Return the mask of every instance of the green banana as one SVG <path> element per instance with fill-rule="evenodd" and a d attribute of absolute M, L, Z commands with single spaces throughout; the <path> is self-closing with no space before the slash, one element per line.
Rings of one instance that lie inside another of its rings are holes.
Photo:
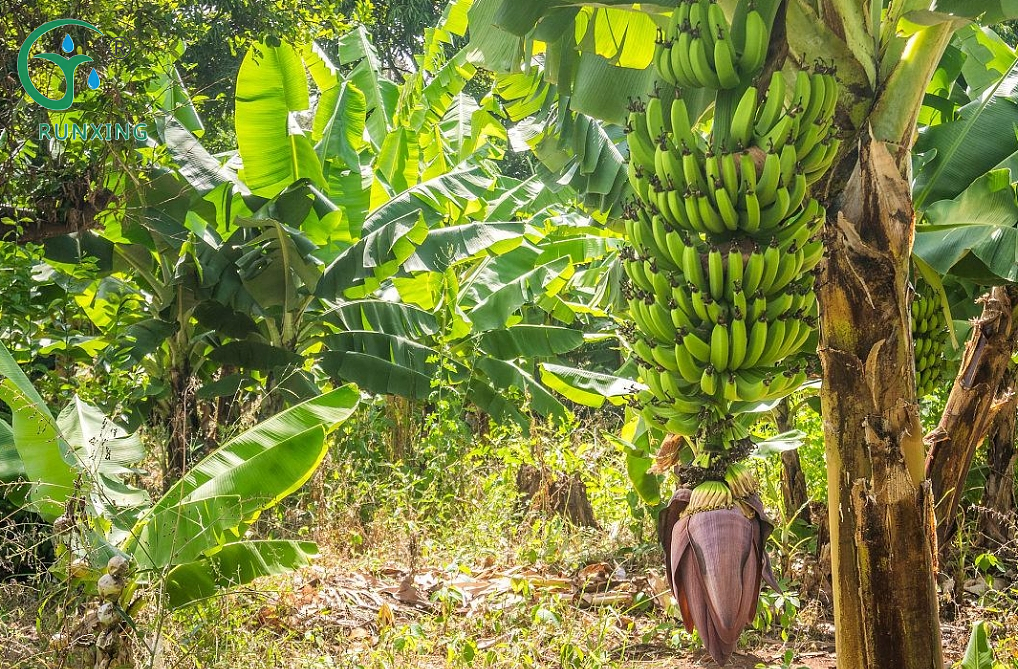
<path fill-rule="evenodd" d="M 788 312 L 792 306 L 794 301 L 794 296 L 789 292 L 781 293 L 767 300 L 766 307 L 764 312 L 768 320 L 774 320 Z"/>
<path fill-rule="evenodd" d="M 735 153 L 731 152 L 727 152 L 722 155 L 721 162 L 722 183 L 731 201 L 735 203 L 738 199 L 740 187 L 739 166 L 738 160 Z"/>
<path fill-rule="evenodd" d="M 712 233 L 718 235 L 724 234 L 727 229 L 721 216 L 714 208 L 708 196 L 703 191 L 693 198 L 696 204 L 701 223 Z"/>
<path fill-rule="evenodd" d="M 663 342 L 674 343 L 677 335 L 677 329 L 672 321 L 671 315 L 671 311 L 656 301 L 646 305 L 646 311 L 652 322 L 662 335 L 659 339 Z"/>
<path fill-rule="evenodd" d="M 671 130 L 673 142 L 675 146 L 681 149 L 684 145 L 692 150 L 697 148 L 697 143 L 694 137 L 693 131 L 693 127 L 685 101 L 680 97 L 677 96 L 673 102 L 670 111 Z"/>
<path fill-rule="evenodd" d="M 762 169 L 757 180 L 757 187 L 755 191 L 759 199 L 761 207 L 765 207 L 769 205 L 774 201 L 781 178 L 781 169 L 779 155 L 773 152 L 768 152 L 765 156 Z"/>
<path fill-rule="evenodd" d="M 748 345 L 748 337 L 745 321 L 741 314 L 736 314 L 728 329 L 728 333 L 730 338 L 728 350 L 729 358 L 727 368 L 734 370 L 739 369 L 745 361 Z"/>
<path fill-rule="evenodd" d="M 749 294 L 754 294 L 761 286 L 766 267 L 766 262 L 763 254 L 758 247 L 755 247 L 746 261 L 744 269 L 743 290 Z"/>
<path fill-rule="evenodd" d="M 714 70 L 707 52 L 707 40 L 703 37 L 705 33 L 701 30 L 694 34 L 690 46 L 689 56 L 692 74 L 702 87 L 718 90 L 725 88 L 722 84 L 718 75 Z"/>
<path fill-rule="evenodd" d="M 747 13 L 744 26 L 745 34 L 743 48 L 739 61 L 739 68 L 744 76 L 749 77 L 755 75 L 765 62 L 770 39 L 769 30 L 760 12 L 753 8 Z"/>
<path fill-rule="evenodd" d="M 699 81 L 692 71 L 692 67 L 689 57 L 693 39 L 691 31 L 685 29 L 680 31 L 670 50 L 670 60 L 673 71 L 676 76 L 676 83 L 682 88 L 698 88 L 703 87 L 703 83 Z"/>
<path fill-rule="evenodd" d="M 725 228 L 730 231 L 738 231 L 740 218 L 734 204 L 725 187 L 714 189 L 714 200 L 718 212 Z"/>
<path fill-rule="evenodd" d="M 691 243 L 684 247 L 681 266 L 683 273 L 688 281 L 695 286 L 706 286 L 700 254 L 697 247 Z"/>
<path fill-rule="evenodd" d="M 727 282 L 732 288 L 731 297 L 726 291 L 726 299 L 731 303 L 733 316 L 748 314 L 749 307 L 747 297 L 741 289 L 741 280 L 736 282 Z"/>
<path fill-rule="evenodd" d="M 755 122 L 754 129 L 755 134 L 764 135 L 775 125 L 780 117 L 785 104 L 786 92 L 786 82 L 784 77 L 780 72 L 776 72 L 771 78 L 767 90 L 764 104 L 760 109 Z"/>
<path fill-rule="evenodd" d="M 736 294 L 741 294 L 743 290 L 744 264 L 744 259 L 740 248 L 734 245 L 730 247 L 727 255 L 725 279 L 726 279 L 724 296 L 727 301 L 733 302 Z M 741 309 L 745 310 L 744 304 Z"/>
<path fill-rule="evenodd" d="M 626 128 L 627 138 L 630 151 L 630 158 L 646 171 L 654 170 L 654 145 L 646 129 L 646 125 L 642 117 L 642 112 L 635 111 L 630 113 Z"/>
<path fill-rule="evenodd" d="M 644 116 L 649 136 L 653 139 L 663 136 L 666 131 L 663 102 L 659 95 L 655 93 L 650 95 L 647 102 Z"/>
<path fill-rule="evenodd" d="M 808 106 L 811 94 L 812 82 L 811 77 L 808 71 L 804 69 L 801 69 L 796 72 L 796 79 L 795 86 L 792 97 L 792 103 L 793 109 L 804 109 Z"/>
<path fill-rule="evenodd" d="M 777 244 L 773 242 L 763 251 L 764 269 L 758 288 L 764 291 L 766 295 L 770 295 L 770 287 L 777 275 L 782 260 L 780 250 Z"/>
<path fill-rule="evenodd" d="M 737 147 L 748 147 L 752 139 L 757 107 L 758 92 L 754 86 L 749 86 L 743 94 L 734 112 L 731 124 L 730 137 Z"/>
<path fill-rule="evenodd" d="M 673 85 L 677 85 L 677 80 L 671 64 L 670 52 L 672 41 L 666 40 L 659 28 L 657 38 L 655 41 L 655 49 L 653 59 L 653 65 L 663 80 Z"/>
<path fill-rule="evenodd" d="M 700 387 L 702 392 L 708 396 L 713 396 L 717 394 L 718 390 L 718 375 L 712 366 L 709 366 L 704 369 L 701 379 Z"/>
<path fill-rule="evenodd" d="M 728 370 L 729 358 L 729 350 L 730 338 L 728 326 L 719 322 L 713 328 L 710 341 L 710 362 L 716 371 L 721 372 Z"/>
<path fill-rule="evenodd" d="M 710 363 L 711 355 L 711 346 L 692 330 L 682 334 L 683 347 L 698 361 L 702 364 Z"/>
<path fill-rule="evenodd" d="M 768 321 L 764 315 L 752 322 L 747 338 L 747 349 L 742 364 L 743 367 L 748 368 L 756 366 L 759 362 L 766 349 L 768 338 Z"/>
<path fill-rule="evenodd" d="M 702 321 L 709 321 L 710 317 L 707 311 L 706 303 L 704 299 L 704 293 L 694 284 L 690 281 L 690 299 L 696 316 Z"/>
<path fill-rule="evenodd" d="M 791 194 L 786 187 L 782 185 L 776 189 L 774 201 L 768 206 L 761 210 L 760 230 L 770 231 L 776 228 L 785 218 L 788 214 L 791 201 Z"/>
<path fill-rule="evenodd" d="M 721 300 L 724 296 L 725 292 L 724 271 L 724 259 L 718 246 L 711 246 L 707 254 L 708 268 L 708 283 L 711 295 L 714 300 Z"/>
<path fill-rule="evenodd" d="M 756 192 L 758 185 L 758 177 L 757 168 L 749 149 L 745 149 L 739 155 L 739 176 L 740 192 Z"/>
<path fill-rule="evenodd" d="M 680 285 L 672 289 L 672 296 L 675 301 L 675 306 L 673 309 L 672 319 L 677 328 L 684 327 L 688 329 L 693 329 L 692 325 L 695 320 L 702 321 L 693 305 L 692 296 L 686 285 Z M 678 316 L 675 312 L 679 312 Z"/>
<path fill-rule="evenodd" d="M 720 302 L 713 299 L 709 294 L 704 294 L 704 302 L 707 310 L 709 323 L 714 324 L 720 323 L 723 319 L 727 318 L 727 308 Z"/>
<path fill-rule="evenodd" d="M 793 252 L 789 251 L 782 254 L 779 270 L 772 282 L 769 289 L 769 294 L 773 294 L 781 292 L 790 282 L 798 276 L 801 270 L 803 262 L 803 253 L 801 249 L 797 249 Z"/>
<path fill-rule="evenodd" d="M 674 355 L 678 369 L 678 373 L 684 381 L 690 384 L 698 384 L 702 375 L 702 362 L 695 358 L 688 349 L 684 345 L 676 344 L 674 348 Z"/>
<path fill-rule="evenodd" d="M 760 357 L 756 360 L 756 364 L 762 366 L 768 366 L 772 365 L 780 359 L 778 356 L 781 348 L 784 344 L 784 339 L 786 327 L 786 318 L 782 317 L 767 323 L 767 337 Z"/>
<path fill-rule="evenodd" d="M 713 45 L 713 62 L 718 81 L 721 89 L 729 89 L 736 88 L 741 82 L 736 66 L 736 61 L 734 49 L 730 40 L 719 37 Z M 719 7 L 715 3 L 712 7 Z"/>

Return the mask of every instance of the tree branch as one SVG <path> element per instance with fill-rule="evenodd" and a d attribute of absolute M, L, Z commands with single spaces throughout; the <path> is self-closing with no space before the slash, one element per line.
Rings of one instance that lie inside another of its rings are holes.
<path fill-rule="evenodd" d="M 22 223 L 18 225 L 0 225 L 0 241 L 13 242 L 17 244 L 40 243 L 52 238 L 93 229 L 99 227 L 98 216 L 114 199 L 113 193 L 106 189 L 100 189 L 92 195 L 91 200 L 87 200 L 76 206 L 62 207 L 48 216 L 42 212 L 16 208 L 11 206 L 0 206 L 0 219 L 5 218 Z"/>

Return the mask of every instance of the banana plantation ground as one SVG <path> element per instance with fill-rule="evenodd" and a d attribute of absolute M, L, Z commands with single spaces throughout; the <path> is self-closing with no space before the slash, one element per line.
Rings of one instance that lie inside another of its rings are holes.
<path fill-rule="evenodd" d="M 623 453 L 603 436 L 611 421 L 586 422 L 571 432 L 540 430 L 532 437 L 434 429 L 451 416 L 435 416 L 409 433 L 396 429 L 391 414 L 380 403 L 362 411 L 332 443 L 326 462 L 301 494 L 261 518 L 251 532 L 258 537 L 314 539 L 321 556 L 297 573 L 266 578 L 178 613 L 148 607 L 137 620 L 150 649 L 132 641 L 130 652 L 139 666 L 228 668 L 321 667 L 631 667 L 661 669 L 714 666 L 696 639 L 682 628 L 664 578 L 653 522 L 648 517 L 634 518 Z M 817 553 L 816 529 L 785 520 L 781 512 L 780 455 L 756 462 L 769 506 L 781 524 L 770 545 L 784 593 L 763 592 L 758 616 L 727 667 L 837 667 L 830 609 L 829 567 Z M 960 661 L 974 620 L 990 621 L 994 646 L 1005 667 L 1017 666 L 1018 624 L 1013 544 L 986 552 L 960 541 L 942 580 L 945 656 Z M 53 635 L 81 636 L 88 645 L 90 597 L 72 586 L 63 588 L 45 579 L 19 578 L 0 587 L 4 643 L 0 658 L 5 668 L 77 667 L 86 663 L 88 649 L 54 649 Z M 542 471 L 561 481 L 575 477 L 586 485 L 596 527 L 580 527 L 555 512 L 553 499 L 521 490 L 520 471 Z M 814 434 L 801 449 L 811 491 L 821 498 L 818 438 Z M 45 554 L 45 538 L 8 529 L 5 559 L 27 559 L 23 554 L 11 555 L 14 545 Z M 803 407 L 799 425 L 815 430 L 816 416 Z"/>

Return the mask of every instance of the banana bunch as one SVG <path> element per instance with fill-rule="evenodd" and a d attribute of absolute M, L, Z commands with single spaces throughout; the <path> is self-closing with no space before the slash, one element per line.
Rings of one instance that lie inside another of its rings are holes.
<path fill-rule="evenodd" d="M 947 339 L 946 320 L 938 298 L 924 282 L 912 303 L 912 329 L 916 372 L 917 396 L 921 397 L 931 394 L 941 380 L 944 370 L 944 351 Z"/>
<path fill-rule="evenodd" d="M 798 71 L 791 92 L 784 77 L 778 75 L 771 77 L 764 101 L 757 109 L 755 105 L 756 91 L 751 88 L 752 94 L 743 95 L 735 112 L 729 139 L 739 146 L 751 144 L 768 152 L 768 156 L 777 152 L 783 175 L 787 183 L 789 154 L 793 149 L 798 172 L 805 176 L 807 185 L 811 185 L 824 175 L 830 167 L 840 147 L 834 124 L 834 115 L 839 88 L 832 70 L 818 64 L 812 73 L 802 70 Z M 790 93 L 790 101 L 785 105 L 786 96 Z"/>
<path fill-rule="evenodd" d="M 821 209 L 809 196 L 809 187 L 827 171 L 841 146 L 832 123 L 838 84 L 828 70 L 811 73 L 798 72 L 790 106 L 786 107 L 786 82 L 782 75 L 774 75 L 760 105 L 758 88 L 749 86 L 735 105 L 730 126 L 714 127 L 709 138 L 696 131 L 683 98 L 676 97 L 667 108 L 660 95 L 652 95 L 646 104 L 633 102 L 626 127 L 630 153 L 628 176 L 641 203 L 644 217 L 653 226 L 727 240 L 744 236 L 765 244 L 774 239 L 804 249 L 818 228 L 809 226 Z M 658 229 L 656 243 L 661 244 L 666 238 Z M 817 252 L 819 246 L 813 245 L 806 253 Z"/>
<path fill-rule="evenodd" d="M 733 494 L 726 483 L 719 481 L 709 480 L 700 484 L 692 490 L 688 505 L 682 515 L 691 515 L 695 513 L 720 509 L 731 509 L 734 505 Z"/>
<path fill-rule="evenodd" d="M 736 501 L 745 500 L 758 491 L 759 486 L 750 467 L 740 463 L 733 463 L 727 469 L 724 476 L 724 481 L 707 480 L 693 488 L 688 505 L 682 515 L 690 515 L 698 512 L 734 508 Z"/>
<path fill-rule="evenodd" d="M 725 475 L 725 482 L 731 491 L 734 498 L 744 499 L 757 492 L 760 487 L 749 467 L 741 463 L 734 463 L 728 466 Z"/>
<path fill-rule="evenodd" d="M 819 320 L 814 271 L 824 254 L 822 232 L 827 213 L 810 189 L 828 171 L 840 149 L 834 119 L 839 90 L 833 72 L 820 65 L 787 78 L 778 71 L 766 81 L 757 81 L 767 59 L 770 27 L 753 3 L 737 3 L 733 19 L 744 23 L 733 30 L 716 0 L 680 0 L 667 29 L 659 33 L 654 62 L 661 79 L 675 87 L 674 96 L 656 92 L 646 100 L 631 101 L 626 129 L 630 151 L 628 177 L 637 198 L 624 209 L 623 221 L 631 245 L 620 255 L 627 278 L 622 287 L 632 321 L 622 329 L 646 387 L 633 403 L 649 426 L 687 437 L 694 471 L 683 470 L 684 484 L 664 515 L 663 536 L 673 591 L 678 599 L 699 586 L 703 573 L 729 573 L 728 556 L 737 554 L 740 574 L 746 564 L 758 565 L 736 595 L 713 602 L 722 617 L 685 617 L 702 634 L 713 657 L 723 663 L 735 646 L 718 640 L 735 638 L 754 613 L 742 604 L 756 601 L 760 573 L 769 574 L 765 554 L 752 558 L 758 540 L 746 542 L 747 530 L 764 519 L 752 470 L 737 462 L 753 448 L 749 435 L 757 405 L 794 393 L 807 380 L 810 344 Z M 725 549 L 714 556 L 687 559 L 672 546 L 677 535 L 688 546 L 696 534 Z M 701 115 L 687 107 L 682 89 L 713 89 L 714 105 Z"/>
<path fill-rule="evenodd" d="M 728 21 L 716 0 L 682 0 L 673 12 L 668 28 L 657 35 L 654 65 L 664 80 L 680 88 L 710 88 L 719 90 L 735 88 L 758 73 L 765 63 L 771 31 L 762 15 L 754 8 L 746 12 L 744 36 L 740 44 L 736 44 Z"/>
<path fill-rule="evenodd" d="M 764 65 L 769 39 L 768 23 L 752 5 L 735 11 L 744 24 L 737 40 L 720 6 L 713 0 L 681 0 L 667 29 L 660 34 L 654 63 L 662 79 L 678 87 L 674 95 L 652 94 L 648 99 L 631 101 L 625 129 L 630 150 L 628 177 L 637 197 L 624 211 L 625 230 L 632 246 L 622 258 L 628 280 L 625 295 L 636 330 L 629 340 L 647 390 L 637 397 L 637 405 L 646 421 L 670 433 L 688 436 L 697 457 L 719 453 L 748 436 L 748 423 L 737 415 L 762 402 L 778 399 L 801 387 L 808 377 L 803 353 L 817 326 L 818 307 L 814 289 L 814 270 L 825 252 L 821 236 L 826 212 L 810 194 L 811 186 L 826 174 L 840 148 L 834 118 L 839 89 L 833 72 L 821 64 L 788 78 L 778 71 L 766 83 L 753 81 Z M 713 112 L 696 118 L 678 89 L 696 87 L 716 90 Z M 750 484 L 738 475 L 734 485 L 743 491 Z"/>
<path fill-rule="evenodd" d="M 810 183 L 829 167 L 839 144 L 832 131 L 837 85 L 830 72 L 799 73 L 789 102 L 781 75 L 774 76 L 760 105 L 757 88 L 750 85 L 737 101 L 730 126 L 704 134 L 691 121 L 683 99 L 675 98 L 667 108 L 660 95 L 631 105 L 627 128 L 631 154 L 628 170 L 638 200 L 624 211 L 625 228 L 633 248 L 622 260 L 631 284 L 626 295 L 630 311 L 640 333 L 631 342 L 650 392 L 640 399 L 646 419 L 673 433 L 691 436 L 715 433 L 721 441 L 736 439 L 743 432 L 728 419 L 732 407 L 777 399 L 797 389 L 806 379 L 806 366 L 789 361 L 803 349 L 818 324 L 813 270 L 824 254 L 820 235 L 826 212 L 809 194 Z M 800 150 L 815 162 L 803 163 Z"/>

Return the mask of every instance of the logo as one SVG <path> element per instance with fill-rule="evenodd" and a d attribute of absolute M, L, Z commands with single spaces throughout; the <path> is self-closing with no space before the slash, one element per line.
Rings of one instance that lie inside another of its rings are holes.
<path fill-rule="evenodd" d="M 59 19 L 42 24 L 29 35 L 19 51 L 17 63 L 18 76 L 24 89 L 35 102 L 52 111 L 62 111 L 68 109 L 74 101 L 74 75 L 78 66 L 94 61 L 89 55 L 79 54 L 68 57 L 55 53 L 42 53 L 33 57 L 54 63 L 60 68 L 65 80 L 65 91 L 63 97 L 56 100 L 49 98 L 42 94 L 32 81 L 29 75 L 28 63 L 30 59 L 29 54 L 35 43 L 46 34 L 60 27 L 73 25 L 83 27 L 103 35 L 97 27 L 84 21 L 73 19 Z M 74 43 L 69 34 L 65 36 L 60 47 L 66 54 L 74 51 Z M 99 85 L 99 75 L 93 67 L 87 81 L 89 88 L 96 89 Z"/>

